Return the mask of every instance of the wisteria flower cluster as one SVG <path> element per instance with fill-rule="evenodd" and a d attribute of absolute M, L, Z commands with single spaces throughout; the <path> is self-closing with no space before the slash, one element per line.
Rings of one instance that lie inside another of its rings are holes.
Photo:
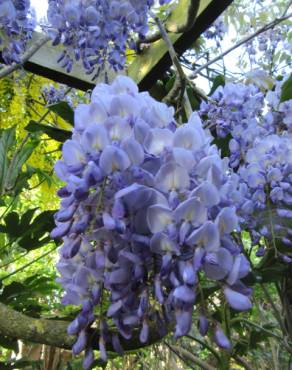
<path fill-rule="evenodd" d="M 173 109 L 155 100 L 147 93 L 139 93 L 136 85 L 130 78 L 119 76 L 111 85 L 100 84 L 93 90 L 91 103 L 79 105 L 75 112 L 75 125 L 72 138 L 63 144 L 63 159 L 57 162 L 55 169 L 58 177 L 67 184 L 58 191 L 61 198 L 61 208 L 56 214 L 56 227 L 52 233 L 52 238 L 62 238 L 64 243 L 60 250 L 60 260 L 57 267 L 61 275 L 59 279 L 66 293 L 62 304 L 81 306 L 81 311 L 68 328 L 68 333 L 79 335 L 73 347 L 74 355 L 85 350 L 84 368 L 89 368 L 94 358 L 90 336 L 88 330 L 92 327 L 99 331 L 99 345 L 101 359 L 106 360 L 106 345 L 111 342 L 117 353 L 122 351 L 120 337 L 130 339 L 134 331 L 140 328 L 140 343 L 147 343 L 151 326 L 155 325 L 162 334 L 166 334 L 175 322 L 174 334 L 177 338 L 188 333 L 191 327 L 193 310 L 199 290 L 201 275 L 215 282 L 222 289 L 229 304 L 235 310 L 247 310 L 251 308 L 250 291 L 240 280 L 249 273 L 250 267 L 240 248 L 233 239 L 233 232 L 239 229 L 234 201 L 240 197 L 235 177 L 229 174 L 227 162 L 221 159 L 217 147 L 211 144 L 212 138 L 207 130 L 203 129 L 198 115 L 194 113 L 186 124 L 177 127 Z M 219 346 L 227 349 L 232 346 L 217 322 L 202 308 L 199 321 L 200 332 L 205 336 L 209 326 L 214 330 L 214 339 Z"/>
<path fill-rule="evenodd" d="M 3 59 L 6 64 L 17 63 L 21 63 L 20 56 L 25 50 L 27 42 L 32 37 L 32 33 L 35 27 L 35 16 L 33 11 L 30 7 L 30 0 L 0 0 L 0 44 Z"/>
<path fill-rule="evenodd" d="M 62 101 L 66 101 L 73 109 L 74 106 L 74 98 L 72 94 L 67 94 L 67 89 L 63 86 L 61 85 L 57 87 L 52 84 L 50 84 L 44 86 L 41 91 L 42 98 L 44 99 L 46 105 L 49 105 L 58 103 Z"/>
<path fill-rule="evenodd" d="M 224 87 L 220 86 L 213 94 L 208 102 L 202 102 L 199 114 L 204 120 L 207 126 L 216 130 L 216 137 L 224 138 L 228 135 L 233 136 L 230 145 L 230 164 L 233 168 L 239 165 L 242 155 L 250 146 L 256 137 L 260 136 L 262 131 L 266 132 L 266 128 L 257 123 L 263 111 L 264 94 L 254 85 L 247 86 L 242 83 L 227 83 Z"/>
<path fill-rule="evenodd" d="M 135 49 L 135 43 L 132 36 L 137 35 L 142 38 L 145 36 L 148 30 L 148 17 L 149 9 L 154 5 L 154 0 L 143 0 L 137 1 L 129 0 L 121 1 L 111 0 L 107 1 L 103 0 L 75 0 L 71 1 L 65 0 L 49 0 L 48 17 L 51 29 L 50 33 L 53 38 L 53 45 L 61 43 L 65 46 L 65 50 L 61 55 L 58 62 L 70 73 L 74 60 L 81 60 L 87 74 L 98 73 L 99 69 L 104 67 L 106 63 L 115 70 L 120 70 L 124 68 L 126 49 Z M 169 1 L 167 0 L 160 0 L 161 5 Z"/>
<path fill-rule="evenodd" d="M 276 32 L 272 29 L 260 34 L 257 38 L 253 38 L 244 45 L 248 53 L 250 60 L 252 64 L 258 64 L 259 62 L 264 60 L 267 65 L 273 63 L 273 59 L 275 55 L 280 49 L 289 51 L 291 48 L 291 42 L 285 40 L 285 37 L 289 31 L 289 26 L 284 25 L 282 30 Z"/>
<path fill-rule="evenodd" d="M 254 244 L 259 246 L 259 242 L 262 237 L 274 242 L 275 246 L 279 242 L 288 246 L 292 245 L 292 232 L 287 225 L 292 217 L 292 137 L 291 133 L 292 117 L 292 100 L 281 102 L 280 98 L 283 84 L 287 78 L 286 76 L 282 81 L 277 81 L 273 89 L 264 94 L 256 86 L 231 83 L 217 89 L 209 102 L 201 105 L 200 115 L 206 120 L 206 124 L 214 128 L 217 136 L 225 138 L 229 135 L 230 165 L 237 170 L 242 202 L 237 203 L 242 222 L 250 230 Z M 288 262 L 292 261 L 289 256 L 278 253 L 279 257 Z M 257 252 L 258 256 L 263 255 L 265 250 L 262 245 Z"/>
<path fill-rule="evenodd" d="M 252 231 L 256 242 L 262 236 L 274 241 L 276 245 L 278 241 L 283 243 L 288 246 L 292 246 L 292 230 L 287 226 L 292 217 L 292 134 L 282 134 L 280 135 L 272 134 L 267 136 L 255 139 L 253 146 L 247 151 L 244 164 L 239 167 L 239 173 L 243 186 L 245 185 L 245 195 L 247 199 L 241 210 L 245 213 L 245 217 L 249 222 L 249 227 L 259 231 L 258 232 Z M 280 257 L 288 262 L 292 262 L 288 256 L 283 257 L 280 252 Z M 262 246 L 257 253 L 260 255 L 265 251 Z"/>
<path fill-rule="evenodd" d="M 208 39 L 212 40 L 212 39 L 216 41 L 216 44 L 219 48 L 220 44 L 220 41 L 222 41 L 224 37 L 227 32 L 227 27 L 225 24 L 223 19 L 222 18 L 218 18 L 210 27 L 207 31 L 204 32 L 204 36 Z"/>

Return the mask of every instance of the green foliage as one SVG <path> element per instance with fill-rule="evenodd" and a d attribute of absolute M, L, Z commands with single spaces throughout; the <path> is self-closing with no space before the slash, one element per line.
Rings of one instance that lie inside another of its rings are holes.
<path fill-rule="evenodd" d="M 73 110 L 67 102 L 66 102 L 63 101 L 58 103 L 50 105 L 47 108 L 51 111 L 55 113 L 72 126 L 74 125 L 74 112 Z"/>
<path fill-rule="evenodd" d="M 208 95 L 211 96 L 216 90 L 219 86 L 224 86 L 225 84 L 225 79 L 224 75 L 219 74 L 219 75 L 216 76 L 213 80 L 213 84 L 211 89 Z"/>
<path fill-rule="evenodd" d="M 292 99 L 292 73 L 289 78 L 283 83 L 282 88 L 281 97 L 280 101 L 283 102 Z"/>
<path fill-rule="evenodd" d="M 17 195 L 21 191 L 23 187 L 27 185 L 27 180 L 33 175 L 28 171 L 22 171 L 23 166 L 27 161 L 38 144 L 39 142 L 25 139 L 18 145 L 16 139 L 16 131 L 15 126 L 8 129 L 0 131 L 0 195 L 3 195 L 7 193 Z"/>
<path fill-rule="evenodd" d="M 10 242 L 17 242 L 18 246 L 27 251 L 27 252 L 41 247 L 49 242 L 50 238 L 48 234 L 52 229 L 54 225 L 54 221 L 53 217 L 54 211 L 45 211 L 33 218 L 37 208 L 27 210 L 21 217 L 16 211 L 8 213 L 4 218 L 4 224 L 0 225 L 0 232 L 6 234 Z"/>
<path fill-rule="evenodd" d="M 52 295 L 54 291 L 58 288 L 57 284 L 52 281 L 52 276 L 33 275 L 27 278 L 22 282 L 14 281 L 7 285 L 3 286 L 0 296 L 0 302 L 11 306 L 17 310 L 30 315 L 38 317 L 44 309 L 43 305 L 38 302 L 37 298 Z"/>
<path fill-rule="evenodd" d="M 32 361 L 26 360 L 20 359 L 22 360 L 14 360 L 2 362 L 0 362 L 0 370 L 4 370 L 23 369 L 28 369 L 28 366 L 30 370 L 39 370 L 40 368 L 41 362 L 39 361 Z"/>
<path fill-rule="evenodd" d="M 30 121 L 28 125 L 24 128 L 29 132 L 32 133 L 36 133 L 45 134 L 52 139 L 62 143 L 64 142 L 71 137 L 71 132 L 66 130 L 61 129 L 56 127 L 42 124 L 39 123 L 34 121 Z"/>

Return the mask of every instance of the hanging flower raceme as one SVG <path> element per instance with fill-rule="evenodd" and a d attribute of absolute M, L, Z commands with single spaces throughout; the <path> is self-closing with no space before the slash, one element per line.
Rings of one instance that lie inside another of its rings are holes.
<path fill-rule="evenodd" d="M 272 241 L 275 247 L 280 244 L 284 244 L 287 246 L 292 246 L 292 231 L 289 227 L 292 217 L 292 135 L 285 132 L 281 134 L 273 134 L 263 137 L 258 138 L 254 141 L 254 145 L 248 150 L 245 157 L 245 161 L 239 168 L 240 182 L 246 199 L 241 208 L 241 212 L 244 220 L 252 231 L 255 244 L 258 244 L 260 238 L 265 237 Z M 286 262 L 292 262 L 291 254 L 284 255 L 280 252 L 276 254 Z M 259 257 L 265 252 L 262 246 L 258 252 Z"/>
<path fill-rule="evenodd" d="M 289 226 L 292 216 L 292 147 L 291 124 L 292 100 L 281 102 L 281 88 L 288 76 L 281 81 L 277 81 L 272 91 L 268 91 L 264 96 L 255 86 L 229 83 L 215 91 L 210 102 L 202 104 L 200 114 L 206 120 L 206 125 L 212 125 L 219 137 L 225 137 L 229 134 L 230 165 L 236 169 L 239 176 L 239 184 L 241 195 L 241 202 L 236 202 L 244 229 L 250 230 L 254 245 L 259 245 L 259 241 L 263 237 L 271 241 L 276 248 L 278 244 L 292 245 L 292 232 Z M 276 250 L 276 255 L 287 262 L 292 262 L 291 254 L 284 254 Z M 256 255 L 261 256 L 266 251 L 261 245 Z"/>
<path fill-rule="evenodd" d="M 106 63 L 115 70 L 121 70 L 124 66 L 126 49 L 135 49 L 134 35 L 139 35 L 142 39 L 148 31 L 148 13 L 150 9 L 154 4 L 154 0 L 142 0 L 138 1 L 128 0 L 124 1 L 110 0 L 87 0 L 83 1 L 79 0 L 49 0 L 48 17 L 50 25 L 49 33 L 52 35 L 54 45 L 61 43 L 65 46 L 65 50 L 60 57 L 59 61 L 64 68 L 70 73 L 74 60 L 81 60 L 84 67 L 88 74 L 98 73 L 100 69 L 104 67 Z M 167 0 L 160 0 L 161 5 L 168 2 Z"/>
<path fill-rule="evenodd" d="M 230 143 L 230 154 L 229 158 L 231 167 L 237 167 L 243 155 L 253 142 L 256 137 L 260 136 L 262 132 L 266 132 L 265 126 L 258 123 L 263 110 L 264 96 L 256 86 L 250 85 L 247 86 L 241 83 L 227 83 L 224 87 L 220 86 L 214 93 L 211 101 L 202 103 L 200 109 L 200 116 L 205 120 L 206 124 L 216 130 L 216 135 L 221 138 L 225 138 L 228 134 L 232 136 Z"/>
<path fill-rule="evenodd" d="M 178 337 L 187 334 L 191 327 L 193 310 L 199 285 L 199 274 L 204 274 L 206 278 L 219 282 L 230 306 L 236 310 L 246 310 L 251 307 L 250 290 L 239 280 L 248 274 L 250 266 L 230 234 L 239 228 L 233 200 L 239 198 L 235 176 L 228 175 L 227 163 L 221 159 L 208 131 L 204 131 L 199 116 L 195 112 L 187 123 L 177 128 L 173 109 L 155 100 L 147 93 L 139 93 L 136 84 L 129 78 L 119 76 L 111 85 L 99 84 L 93 91 L 91 103 L 78 106 L 75 112 L 75 125 L 72 138 L 63 144 L 63 159 L 57 162 L 55 169 L 57 176 L 67 184 L 58 191 L 61 198 L 61 208 L 55 216 L 57 226 L 52 233 L 52 238 L 64 238 L 57 267 L 61 275 L 59 279 L 66 293 L 63 299 L 64 304 L 81 306 L 81 311 L 68 328 L 68 333 L 79 335 L 72 351 L 76 354 L 85 350 L 84 368 L 88 368 L 93 360 L 91 337 L 88 333 L 91 326 L 97 327 L 101 359 L 106 359 L 106 346 L 110 341 L 117 352 L 121 351 L 119 337 L 130 339 L 135 329 L 140 328 L 140 342 L 148 342 L 150 327 L 154 325 L 165 335 L 168 331 L 171 323 L 175 322 L 174 335 Z M 200 318 L 200 331 L 206 333 L 208 329 L 206 312 Z M 214 338 L 220 346 L 222 336 L 220 327 L 216 324 Z M 224 348 L 231 345 L 224 336 Z M 103 311 L 107 301 L 108 306 L 107 313 Z"/>
<path fill-rule="evenodd" d="M 203 36 L 204 36 L 208 39 L 214 39 L 216 42 L 217 47 L 220 47 L 220 41 L 222 41 L 224 37 L 227 32 L 227 27 L 225 23 L 224 22 L 223 18 L 217 18 L 215 22 L 204 32 Z"/>
<path fill-rule="evenodd" d="M 30 7 L 30 0 L 0 0 L 0 47 L 3 59 L 6 64 L 10 64 L 14 62 L 19 63 L 21 62 L 20 56 L 24 52 L 28 40 L 32 38 L 32 33 L 35 27 L 35 18 L 33 10 Z"/>

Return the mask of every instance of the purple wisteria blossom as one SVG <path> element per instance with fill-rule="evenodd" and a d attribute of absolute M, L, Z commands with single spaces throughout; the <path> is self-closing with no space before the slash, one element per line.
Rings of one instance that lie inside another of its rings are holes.
<path fill-rule="evenodd" d="M 49 33 L 53 40 L 53 45 L 62 44 L 65 48 L 58 61 L 69 73 L 72 69 L 74 61 L 81 61 L 87 73 L 96 75 L 107 64 L 116 71 L 123 69 L 126 59 L 125 54 L 127 49 L 135 49 L 134 35 L 138 35 L 141 38 L 145 37 L 148 30 L 148 16 L 150 8 L 154 5 L 154 0 L 142 0 L 138 1 L 128 0 L 123 1 L 111 0 L 107 1 L 103 0 L 88 0 L 84 1 L 78 0 L 69 1 L 65 0 L 49 0 L 48 15 L 48 19 L 50 24 Z M 160 0 L 161 5 L 168 2 L 170 0 Z"/>
<path fill-rule="evenodd" d="M 288 75 L 281 81 L 276 81 L 273 88 L 264 94 L 254 85 L 244 85 L 240 83 L 227 83 L 224 87 L 220 86 L 214 93 L 210 102 L 202 103 L 200 113 L 206 124 L 216 131 L 216 135 L 229 141 L 230 154 L 229 159 L 231 167 L 235 168 L 238 176 L 237 180 L 241 195 L 239 202 L 235 202 L 240 216 L 240 222 L 245 229 L 249 230 L 252 238 L 253 245 L 259 245 L 257 256 L 264 256 L 265 248 L 259 243 L 262 238 L 266 238 L 274 246 L 281 245 L 292 246 L 292 233 L 289 223 L 292 217 L 292 134 L 291 130 L 292 116 L 292 100 L 281 101 L 282 84 L 287 80 Z M 276 251 L 276 255 L 285 262 L 290 262 L 291 255 L 289 252 L 284 258 L 280 251 Z"/>
<path fill-rule="evenodd" d="M 203 36 L 204 36 L 208 39 L 212 40 L 212 39 L 216 41 L 217 48 L 218 47 L 220 47 L 220 41 L 222 41 L 224 37 L 227 32 L 227 27 L 225 23 L 224 22 L 223 18 L 218 18 L 209 28 L 208 30 L 204 32 Z"/>
<path fill-rule="evenodd" d="M 32 38 L 32 33 L 35 27 L 35 16 L 33 11 L 30 7 L 30 0 L 0 0 L 0 47 L 3 59 L 6 64 L 17 63 L 21 62 L 20 56 L 24 52 L 28 40 Z"/>
<path fill-rule="evenodd" d="M 130 339 L 134 329 L 140 328 L 140 342 L 147 343 L 151 326 L 155 325 L 165 334 L 171 322 L 175 323 L 174 334 L 177 338 L 188 333 L 192 324 L 192 315 L 198 292 L 199 273 L 220 285 L 230 306 L 236 310 L 246 310 L 251 307 L 250 292 L 240 280 L 249 273 L 249 264 L 231 235 L 239 228 L 234 200 L 240 197 L 235 177 L 230 175 L 226 161 L 222 160 L 209 132 L 203 129 L 199 116 L 194 112 L 188 122 L 178 127 L 174 118 L 174 109 L 156 101 L 147 92 L 139 93 L 137 86 L 130 78 L 119 76 L 110 85 L 98 84 L 92 94 L 91 103 L 78 105 L 75 112 L 75 125 L 72 138 L 63 145 L 63 159 L 57 162 L 55 170 L 59 178 L 65 182 L 65 186 L 59 190 L 62 208 L 55 214 L 56 224 L 51 236 L 62 238 L 63 242 L 57 267 L 60 273 L 59 281 L 65 290 L 63 304 L 81 306 L 81 311 L 68 328 L 68 333 L 79 335 L 73 350 L 74 354 L 85 350 L 84 369 L 89 368 L 93 360 L 92 345 L 88 330 L 93 325 L 98 325 L 100 356 L 105 361 L 107 344 L 111 341 L 118 352 L 122 352 L 119 336 Z M 227 349 L 227 341 L 217 329 L 214 339 Z M 200 331 L 205 334 L 208 329 L 208 320 L 200 318 Z M 102 311 L 101 302 L 108 302 L 108 309 L 106 313 Z M 109 332 L 110 326 L 116 326 L 119 335 Z"/>

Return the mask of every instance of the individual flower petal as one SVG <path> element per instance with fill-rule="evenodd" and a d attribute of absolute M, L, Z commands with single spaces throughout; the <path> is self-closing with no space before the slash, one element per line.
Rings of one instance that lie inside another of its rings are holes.
<path fill-rule="evenodd" d="M 207 210 L 203 204 L 198 200 L 196 198 L 192 197 L 183 202 L 175 209 L 174 216 L 177 222 L 183 221 L 187 221 L 191 223 L 195 226 L 199 226 L 207 220 Z"/>
<path fill-rule="evenodd" d="M 80 145 L 76 142 L 72 140 L 67 140 L 63 145 L 62 149 L 64 161 L 68 166 L 72 166 L 81 165 L 86 163 L 86 160 L 85 155 Z"/>
<path fill-rule="evenodd" d="M 143 320 L 142 328 L 140 333 L 139 338 L 141 343 L 146 343 L 148 341 L 149 333 L 149 325 L 147 321 L 148 320 Z"/>
<path fill-rule="evenodd" d="M 226 233 L 230 233 L 235 230 L 238 229 L 238 220 L 235 207 L 226 207 L 221 210 L 216 218 L 216 221 L 215 221 L 218 226 L 221 233 L 222 234 Z"/>
<path fill-rule="evenodd" d="M 97 152 L 102 151 L 108 144 L 109 146 L 109 140 L 107 131 L 103 124 L 91 124 L 86 127 L 86 128 L 82 135 L 81 139 L 81 143 L 82 147 L 85 152 L 94 154 Z"/>
<path fill-rule="evenodd" d="M 198 327 L 199 325 L 199 331 L 201 335 L 201 336 L 205 336 L 207 334 L 209 326 L 209 322 L 207 318 L 205 317 L 207 316 L 201 315 L 199 317 Z"/>
<path fill-rule="evenodd" d="M 120 142 L 129 138 L 132 136 L 132 132 L 131 127 L 127 121 L 118 116 L 110 116 L 105 122 L 105 126 L 107 129 L 110 140 L 113 141 Z"/>
<path fill-rule="evenodd" d="M 139 165 L 143 162 L 144 158 L 144 154 L 142 146 L 139 143 L 139 142 L 132 138 L 131 138 L 124 140 L 122 144 L 122 148 L 127 154 L 133 165 Z"/>
<path fill-rule="evenodd" d="M 198 130 L 194 125 L 188 124 L 186 124 L 181 126 L 176 130 L 173 143 L 174 147 L 179 147 L 190 150 L 196 151 L 200 149 L 204 144 L 204 140 L 205 136 L 201 131 L 198 127 Z"/>
<path fill-rule="evenodd" d="M 85 330 L 82 330 L 79 334 L 77 340 L 74 344 L 72 348 L 72 351 L 74 355 L 78 355 L 79 354 L 85 349 L 87 342 L 87 335 Z"/>
<path fill-rule="evenodd" d="M 163 151 L 166 148 L 172 146 L 173 134 L 170 130 L 166 129 L 154 128 L 156 129 L 151 129 L 148 133 L 147 137 L 146 137 L 144 142 L 144 146 L 148 153 L 155 155 L 160 155 Z"/>
<path fill-rule="evenodd" d="M 85 355 L 82 363 L 83 367 L 84 370 L 89 370 L 91 369 L 94 362 L 94 353 L 92 349 L 93 348 L 87 348 L 85 352 Z"/>
<path fill-rule="evenodd" d="M 215 329 L 214 336 L 214 340 L 219 347 L 223 349 L 229 350 L 232 348 L 231 344 L 229 340 L 226 336 L 222 329 L 221 329 L 218 324 Z"/>
<path fill-rule="evenodd" d="M 166 227 L 168 225 L 172 222 L 172 212 L 169 208 L 159 205 L 153 205 L 148 208 L 147 213 L 147 221 L 149 228 L 150 229 L 152 233 L 157 233 L 163 231 Z"/>
<path fill-rule="evenodd" d="M 241 254 L 239 254 L 234 258 L 234 262 L 231 270 L 227 279 L 226 280 L 228 284 L 233 285 L 237 280 L 246 276 L 250 271 L 250 265 L 246 257 Z"/>
<path fill-rule="evenodd" d="M 111 146 L 107 146 L 101 154 L 99 164 L 102 170 L 108 175 L 116 171 L 123 171 L 127 169 L 131 164 L 130 160 L 127 154 L 123 150 L 118 148 L 119 147 Z"/>
<path fill-rule="evenodd" d="M 243 294 L 240 293 L 233 290 L 227 286 L 224 289 L 224 293 L 227 300 L 230 306 L 234 309 L 238 311 L 246 311 L 251 309 L 252 308 L 252 304 L 249 298 Z"/>
<path fill-rule="evenodd" d="M 167 205 L 167 201 L 164 196 L 159 193 L 153 189 L 144 186 L 135 183 L 119 191 L 115 195 L 115 199 L 122 199 L 122 200 L 129 211 L 134 212 L 142 208 L 148 207 L 153 204 L 157 203 L 163 205 Z"/>
<path fill-rule="evenodd" d="M 190 171 L 194 168 L 196 163 L 195 158 L 192 152 L 189 150 L 182 148 L 176 147 L 172 149 L 172 153 L 174 161 L 179 165 L 185 168 L 189 171 Z"/>
<path fill-rule="evenodd" d="M 117 354 L 123 355 L 124 351 L 121 344 L 118 334 L 113 334 L 112 338 L 112 342 L 113 348 Z"/>
<path fill-rule="evenodd" d="M 177 299 L 185 303 L 192 304 L 194 303 L 196 295 L 194 289 L 191 288 L 186 285 L 182 285 L 178 287 L 173 291 L 173 296 Z"/>
<path fill-rule="evenodd" d="M 177 309 L 175 313 L 176 322 L 175 333 L 175 337 L 180 337 L 185 335 L 188 334 L 191 328 L 192 322 L 192 309 L 186 310 Z"/>
<path fill-rule="evenodd" d="M 116 94 L 127 93 L 133 95 L 139 94 L 138 93 L 138 88 L 136 84 L 132 79 L 126 76 L 120 75 L 118 75 L 113 82 L 111 86 L 111 90 Z"/>
<path fill-rule="evenodd" d="M 229 251 L 223 248 L 220 248 L 217 253 L 212 253 L 208 254 L 205 258 L 205 262 L 203 266 L 203 268 L 207 276 L 208 277 L 215 280 L 221 280 L 226 277 L 232 268 L 233 264 L 233 258 Z"/>
<path fill-rule="evenodd" d="M 52 231 L 50 235 L 52 239 L 57 239 L 62 237 L 66 235 L 69 231 L 71 226 L 71 222 L 67 222 L 65 223 L 61 223 L 57 224 L 57 228 L 56 226 Z"/>
<path fill-rule="evenodd" d="M 205 181 L 197 187 L 191 194 L 191 196 L 196 197 L 198 197 L 201 202 L 207 207 L 211 207 L 218 204 L 220 200 L 220 195 L 216 186 L 215 187 L 212 183 Z"/>
<path fill-rule="evenodd" d="M 153 235 L 151 239 L 150 246 L 153 253 L 161 254 L 163 255 L 166 253 L 174 254 L 178 255 L 179 253 L 179 249 L 175 241 L 171 240 L 167 235 L 160 232 Z"/>
<path fill-rule="evenodd" d="M 168 192 L 172 190 L 184 190 L 188 188 L 190 184 L 190 180 L 189 175 L 186 169 L 178 165 L 171 161 L 170 163 L 163 165 L 160 169 L 156 175 L 155 180 L 157 186 L 160 190 L 164 192 Z"/>
<path fill-rule="evenodd" d="M 119 300 L 116 302 L 111 304 L 107 311 L 107 316 L 109 316 L 110 317 L 115 315 L 122 307 L 122 302 L 123 301 Z"/>
<path fill-rule="evenodd" d="M 197 281 L 197 276 L 196 271 L 193 265 L 192 261 L 180 261 L 178 266 L 181 277 L 184 282 L 185 283 L 189 285 L 194 285 Z"/>
<path fill-rule="evenodd" d="M 210 221 L 206 221 L 202 226 L 197 229 L 187 238 L 186 243 L 191 246 L 195 245 L 204 247 L 204 249 L 208 252 L 213 252 L 218 250 L 220 245 L 220 237 L 218 228 L 215 224 Z"/>

